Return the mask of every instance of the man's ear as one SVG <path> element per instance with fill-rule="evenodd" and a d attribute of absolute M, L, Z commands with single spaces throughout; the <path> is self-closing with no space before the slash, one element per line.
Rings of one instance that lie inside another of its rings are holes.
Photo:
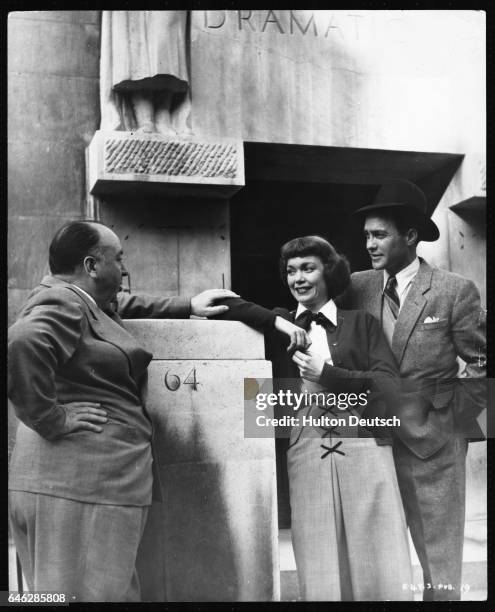
<path fill-rule="evenodd" d="M 87 275 L 91 277 L 92 278 L 96 278 L 97 274 L 97 272 L 95 266 L 96 262 L 96 258 L 93 256 L 88 255 L 84 258 L 83 263 L 83 267 Z"/>
<path fill-rule="evenodd" d="M 410 228 L 409 230 L 408 228 L 406 235 L 406 239 L 408 246 L 413 246 L 417 245 L 418 241 L 418 232 L 416 228 Z"/>

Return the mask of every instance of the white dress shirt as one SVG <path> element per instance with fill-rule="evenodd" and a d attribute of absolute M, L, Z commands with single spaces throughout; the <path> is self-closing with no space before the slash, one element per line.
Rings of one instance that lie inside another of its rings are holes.
<path fill-rule="evenodd" d="M 307 352 L 320 355 L 326 361 L 333 365 L 329 348 L 326 331 L 324 327 L 312 321 L 310 329 L 308 331 L 308 335 L 312 343 Z M 337 323 L 337 308 L 333 300 L 330 300 L 318 311 L 325 315 L 336 327 Z M 299 303 L 296 312 L 296 318 L 308 308 Z"/>

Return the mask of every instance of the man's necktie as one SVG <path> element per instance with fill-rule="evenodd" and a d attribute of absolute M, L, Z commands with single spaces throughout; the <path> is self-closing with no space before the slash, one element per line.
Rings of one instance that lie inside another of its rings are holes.
<path fill-rule="evenodd" d="M 397 281 L 395 276 L 389 276 L 384 291 L 385 298 L 386 298 L 395 319 L 397 319 L 399 313 L 400 305 L 399 297 L 396 289 L 397 285 Z"/>
<path fill-rule="evenodd" d="M 307 331 L 309 330 L 313 321 L 321 326 L 328 331 L 333 331 L 335 328 L 335 326 L 322 312 L 314 313 L 308 310 L 305 310 L 297 317 L 295 323 Z"/>

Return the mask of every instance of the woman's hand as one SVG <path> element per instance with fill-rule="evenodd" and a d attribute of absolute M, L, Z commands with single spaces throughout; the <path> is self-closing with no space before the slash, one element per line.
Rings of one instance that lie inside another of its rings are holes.
<path fill-rule="evenodd" d="M 276 316 L 275 321 L 275 328 L 279 331 L 289 336 L 290 343 L 286 351 L 290 352 L 295 349 L 298 348 L 305 350 L 312 344 L 306 331 L 280 316 Z"/>
<path fill-rule="evenodd" d="M 107 412 L 100 408 L 100 403 L 82 401 L 58 405 L 64 409 L 66 416 L 64 427 L 61 434 L 66 435 L 79 430 L 89 430 L 100 434 L 104 429 L 98 423 L 103 424 L 107 422 Z"/>
<path fill-rule="evenodd" d="M 318 382 L 320 378 L 323 368 L 325 362 L 324 358 L 317 354 L 302 352 L 298 350 L 293 355 L 292 359 L 298 366 L 301 377 L 314 382 Z"/>

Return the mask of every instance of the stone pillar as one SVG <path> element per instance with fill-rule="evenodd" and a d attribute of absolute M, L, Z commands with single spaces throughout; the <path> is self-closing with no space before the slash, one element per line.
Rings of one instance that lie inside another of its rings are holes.
<path fill-rule="evenodd" d="M 156 134 L 97 131 L 87 152 L 89 205 L 87 210 L 92 210 L 95 218 L 107 224 L 121 237 L 127 267 L 130 273 L 133 291 L 155 295 L 158 287 L 162 296 L 191 295 L 210 288 L 231 288 L 229 198 L 244 186 L 244 164 L 243 143 L 232 139 L 202 140 L 192 138 L 175 140 Z"/>
<path fill-rule="evenodd" d="M 155 356 L 149 367 L 145 404 L 153 422 L 157 473 L 162 485 L 163 501 L 152 503 L 138 561 L 143 601 L 267 601 L 279 599 L 279 583 L 275 465 L 275 447 L 273 439 L 244 438 L 244 377 L 271 378 L 271 364 L 264 360 L 263 336 L 240 323 L 202 320 L 133 320 L 125 322 L 126 328 Z"/>

